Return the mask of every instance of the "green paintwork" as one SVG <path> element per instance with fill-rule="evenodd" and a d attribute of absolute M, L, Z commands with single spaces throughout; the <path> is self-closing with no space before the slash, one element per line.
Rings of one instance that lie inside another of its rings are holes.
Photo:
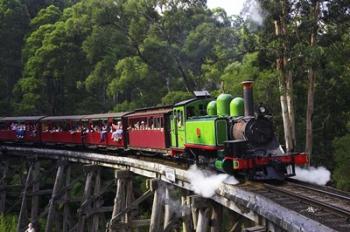
<path fill-rule="evenodd" d="M 240 116 L 244 116 L 244 102 L 243 98 L 239 97 L 235 97 L 230 103 L 230 116 L 236 117 Z"/>
<path fill-rule="evenodd" d="M 224 143 L 224 141 L 228 140 L 228 124 L 226 120 L 220 119 L 219 121 L 219 118 L 216 122 L 216 126 L 217 144 L 219 145 L 223 145 Z"/>
<path fill-rule="evenodd" d="M 229 116 L 230 112 L 230 102 L 231 102 L 233 98 L 232 95 L 228 94 L 220 94 L 217 98 L 217 115 L 222 116 Z"/>
<path fill-rule="evenodd" d="M 199 145 L 214 146 L 222 146 L 224 141 L 228 139 L 227 132 L 227 123 L 226 119 L 222 118 L 212 117 L 204 117 L 202 118 L 187 120 L 186 125 L 186 143 Z"/>
<path fill-rule="evenodd" d="M 220 159 L 216 159 L 214 164 L 216 169 L 221 172 L 232 174 L 234 170 L 233 162 L 231 160 L 227 159 L 222 159 L 218 158 Z"/>
<path fill-rule="evenodd" d="M 208 103 L 207 108 L 207 113 L 210 117 L 211 116 L 217 115 L 217 108 L 216 101 L 212 101 Z"/>
<path fill-rule="evenodd" d="M 216 160 L 215 163 L 215 168 L 220 171 L 224 170 L 223 169 L 223 161 L 221 160 Z"/>
<path fill-rule="evenodd" d="M 189 118 L 194 117 L 206 116 L 206 105 L 212 100 L 209 98 L 199 98 L 184 104 L 178 105 L 173 108 L 173 112 L 171 116 L 171 146 L 178 148 L 184 148 L 184 144 L 186 143 L 186 133 L 187 129 L 186 126 L 186 122 Z"/>
<path fill-rule="evenodd" d="M 173 112 L 171 118 L 171 146 L 181 148 L 183 148 L 185 143 L 185 120 L 184 116 L 185 106 L 178 106 L 173 109 Z"/>

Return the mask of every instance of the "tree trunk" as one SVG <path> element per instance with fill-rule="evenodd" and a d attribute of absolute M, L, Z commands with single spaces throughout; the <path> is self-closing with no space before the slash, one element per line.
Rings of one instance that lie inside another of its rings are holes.
<path fill-rule="evenodd" d="M 285 143 L 287 152 L 293 151 L 295 146 L 296 141 L 295 136 L 295 119 L 294 112 L 293 89 L 293 82 L 292 73 L 286 71 L 286 67 L 288 62 L 287 56 L 287 52 L 288 48 L 285 39 L 287 32 L 285 20 L 286 15 L 287 15 L 286 11 L 288 2 L 284 0 L 281 3 L 282 10 L 279 19 L 274 21 L 275 31 L 275 35 L 282 38 L 282 48 L 280 49 L 280 53 L 276 61 L 276 67 L 279 72 L 279 81 L 280 99 L 282 115 L 283 122 Z"/>
<path fill-rule="evenodd" d="M 312 125 L 314 106 L 314 100 L 315 84 L 316 76 L 315 72 L 311 67 L 308 71 L 308 92 L 307 103 L 306 122 L 306 145 L 305 150 L 308 155 L 309 153 L 309 158 L 311 162 L 312 145 L 313 141 L 313 130 Z"/>
<path fill-rule="evenodd" d="M 291 140 L 292 146 L 291 151 L 293 151 L 295 149 L 296 145 L 296 141 L 295 122 L 295 114 L 294 103 L 293 84 L 293 79 L 291 71 L 289 71 L 287 75 L 286 87 L 287 89 L 287 101 L 288 113 L 290 124 Z"/>
<path fill-rule="evenodd" d="M 308 71 L 308 96 L 307 100 L 306 121 L 306 137 L 305 150 L 308 155 L 309 153 L 309 159 L 311 163 L 311 159 L 313 140 L 313 133 L 312 124 L 314 108 L 314 100 L 315 88 L 316 76 L 316 72 L 312 66 L 311 66 Z M 313 22 L 313 26 L 312 31 L 310 37 L 310 47 L 315 47 L 317 42 L 316 40 L 316 36 L 318 28 L 317 24 L 319 15 L 320 13 L 320 3 L 319 1 L 315 1 L 313 7 L 312 15 L 311 16 L 314 21 Z"/>

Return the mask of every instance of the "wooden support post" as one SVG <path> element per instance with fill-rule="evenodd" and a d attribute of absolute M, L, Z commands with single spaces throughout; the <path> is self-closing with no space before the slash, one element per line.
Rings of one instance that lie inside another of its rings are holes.
<path fill-rule="evenodd" d="M 70 215 L 69 200 L 70 196 L 69 195 L 69 191 L 67 191 L 64 193 L 63 202 L 64 200 L 63 218 L 63 227 L 62 231 L 64 232 L 68 232 L 71 225 Z M 69 184 L 70 186 L 71 172 L 71 167 L 69 164 L 66 169 L 65 180 L 65 188 L 68 188 Z"/>
<path fill-rule="evenodd" d="M 45 232 L 48 232 L 52 231 L 53 224 L 55 219 L 55 209 L 57 197 L 58 193 L 59 193 L 62 181 L 62 179 L 64 172 L 65 165 L 63 162 L 59 162 L 58 171 L 57 169 L 56 177 L 55 181 L 51 198 L 49 202 L 48 214 L 47 219 L 46 227 L 45 228 Z"/>
<path fill-rule="evenodd" d="M 39 161 L 35 161 L 33 165 L 33 169 L 32 186 L 32 194 L 31 215 L 31 221 L 35 229 L 38 230 L 39 223 L 38 223 L 39 203 L 39 195 L 35 194 L 35 193 L 39 192 L 40 188 L 39 174 L 40 172 L 40 163 Z"/>
<path fill-rule="evenodd" d="M 283 232 L 284 230 L 272 222 L 268 221 L 266 221 L 265 225 L 262 225 L 265 227 L 265 231 L 274 232 Z"/>
<path fill-rule="evenodd" d="M 19 216 L 17 227 L 17 232 L 19 232 L 23 231 L 28 221 L 27 212 L 27 193 L 29 186 L 31 183 L 33 167 L 33 164 L 31 164 L 28 171 L 25 183 L 23 192 L 22 193 L 22 198 L 21 207 L 20 211 Z"/>
<path fill-rule="evenodd" d="M 127 178 L 126 189 L 126 208 L 130 207 L 132 203 L 134 200 L 133 187 L 133 183 L 131 178 Z M 131 222 L 132 218 L 131 212 L 127 212 L 125 216 L 125 220 L 124 222 L 128 224 L 129 223 Z"/>
<path fill-rule="evenodd" d="M 212 202 L 212 207 L 211 224 L 210 222 L 211 227 L 210 232 L 221 232 L 222 230 L 221 221 L 222 223 L 223 217 L 223 209 L 222 205 L 218 204 L 219 203 Z"/>
<path fill-rule="evenodd" d="M 234 213 L 233 218 L 230 220 L 234 222 L 234 223 L 232 227 L 229 231 L 230 232 L 240 232 L 242 229 L 242 224 L 243 216 L 239 214 Z"/>
<path fill-rule="evenodd" d="M 207 232 L 209 227 L 209 220 L 210 208 L 201 208 L 199 209 L 198 218 L 197 227 L 196 231 L 199 232 Z"/>
<path fill-rule="evenodd" d="M 196 231 L 199 232 L 207 232 L 209 227 L 209 215 L 211 211 L 211 209 L 208 200 L 196 195 L 191 197 L 192 199 L 192 204 L 191 204 L 193 209 L 197 209 L 198 211 L 197 223 L 196 227 Z"/>
<path fill-rule="evenodd" d="M 170 203 L 170 197 L 169 186 L 167 185 L 165 185 L 165 189 L 164 204 L 164 229 L 165 229 L 172 218 L 172 215 Z"/>
<path fill-rule="evenodd" d="M 151 185 L 151 190 L 154 191 L 154 196 L 152 208 L 151 220 L 150 225 L 149 232 L 160 232 L 162 229 L 162 218 L 161 218 L 163 211 L 164 193 L 164 189 L 162 183 L 158 180 L 151 180 L 152 184 Z"/>
<path fill-rule="evenodd" d="M 117 231 L 112 224 L 116 223 L 120 222 L 120 221 L 125 223 L 126 219 L 126 217 L 124 214 L 120 219 L 116 220 L 117 215 L 119 215 L 122 211 L 126 209 L 127 193 L 126 189 L 127 185 L 127 181 L 131 178 L 131 173 L 128 171 L 115 171 L 115 176 L 117 184 L 117 188 L 116 195 L 114 201 L 114 205 L 113 209 L 112 218 L 109 224 L 109 230 L 112 231 Z M 117 230 L 122 232 L 125 231 L 125 228 L 120 228 L 121 229 Z M 131 194 L 133 193 L 128 193 Z"/>
<path fill-rule="evenodd" d="M 2 161 L 0 165 L 0 187 L 2 188 L 0 191 L 0 214 L 1 214 L 5 213 L 6 205 L 6 187 L 5 189 L 6 184 L 6 180 L 8 169 L 8 162 L 6 161 Z"/>
<path fill-rule="evenodd" d="M 94 176 L 95 171 L 95 167 L 93 166 L 89 166 L 87 167 L 86 168 L 88 173 L 87 173 L 85 185 L 84 190 L 83 198 L 82 200 L 80 209 L 78 211 L 79 216 L 78 227 L 78 232 L 84 232 L 86 217 L 85 212 L 89 210 L 91 208 L 90 205 L 89 203 L 88 205 L 88 201 L 91 196 L 92 188 L 92 180 Z"/>
<path fill-rule="evenodd" d="M 192 203 L 191 206 L 191 213 L 193 225 L 193 229 L 195 230 L 197 229 L 198 215 L 198 209 L 193 207 L 192 208 Z"/>
<path fill-rule="evenodd" d="M 190 232 L 194 231 L 194 230 L 191 218 L 192 218 L 191 215 L 190 198 L 189 196 L 183 196 L 181 197 L 182 213 L 182 224 L 183 232 Z"/>
<path fill-rule="evenodd" d="M 103 201 L 99 196 L 101 188 L 101 168 L 97 169 L 95 179 L 94 194 L 94 198 L 96 198 L 96 200 L 94 202 L 94 207 L 93 205 L 94 210 L 99 209 L 100 209 L 103 204 Z M 100 215 L 97 213 L 93 215 L 92 226 L 92 232 L 98 232 L 99 230 L 99 219 Z"/>
<path fill-rule="evenodd" d="M 144 194 L 134 201 L 132 203 L 128 208 L 126 208 L 119 213 L 111 219 L 110 226 L 111 227 L 118 222 L 118 221 L 124 214 L 129 212 L 138 207 L 138 205 L 144 201 L 148 198 L 153 195 L 153 192 L 150 190 L 149 190 L 144 193 Z"/>

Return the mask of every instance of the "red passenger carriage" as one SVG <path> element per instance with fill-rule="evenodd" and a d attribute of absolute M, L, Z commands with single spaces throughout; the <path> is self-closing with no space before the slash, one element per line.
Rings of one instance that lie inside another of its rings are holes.
<path fill-rule="evenodd" d="M 83 144 L 90 147 L 92 146 L 101 147 L 124 148 L 126 144 L 126 127 L 123 127 L 122 118 L 126 113 L 106 113 L 104 114 L 95 114 L 86 116 L 82 119 L 84 127 Z"/>
<path fill-rule="evenodd" d="M 87 115 L 73 115 L 71 116 L 54 116 L 46 117 L 41 120 L 41 139 L 43 143 L 52 144 L 67 144 L 82 145 L 82 133 L 83 135 L 82 119 Z"/>
<path fill-rule="evenodd" d="M 39 120 L 45 117 L 43 116 L 24 116 L 22 117 L 5 117 L 0 119 L 0 141 L 8 142 L 12 142 L 21 141 L 28 143 L 40 143 L 40 125 Z"/>
<path fill-rule="evenodd" d="M 172 107 L 160 107 L 156 108 L 152 108 L 142 109 L 138 110 L 133 113 L 126 116 L 127 120 L 129 140 L 129 148 L 134 149 L 146 150 L 153 151 L 158 151 L 165 150 L 169 147 L 170 143 L 170 125 L 169 116 L 172 111 Z"/>

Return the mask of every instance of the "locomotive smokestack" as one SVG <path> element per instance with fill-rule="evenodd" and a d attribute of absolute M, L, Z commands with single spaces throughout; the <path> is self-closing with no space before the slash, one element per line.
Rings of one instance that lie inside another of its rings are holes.
<path fill-rule="evenodd" d="M 243 87 L 244 103 L 245 112 L 245 116 L 254 116 L 254 111 L 253 94 L 253 81 L 246 81 L 242 82 Z"/>

